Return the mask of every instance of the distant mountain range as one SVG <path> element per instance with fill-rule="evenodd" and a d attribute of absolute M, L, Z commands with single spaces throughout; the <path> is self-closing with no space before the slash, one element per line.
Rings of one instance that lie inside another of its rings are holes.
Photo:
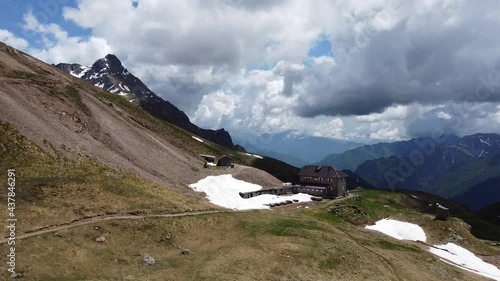
<path fill-rule="evenodd" d="M 453 198 L 476 211 L 492 203 L 500 201 L 500 190 L 498 185 L 500 173 L 500 134 L 476 134 L 459 138 L 455 136 L 448 136 L 445 141 L 437 142 L 429 138 L 417 138 L 402 142 L 388 143 L 382 143 L 364 146 L 338 154 L 329 156 L 320 162 L 324 165 L 329 164 L 343 169 L 347 168 L 354 170 L 356 174 L 374 186 L 387 189 L 392 188 L 430 192 L 448 198 Z"/>
<path fill-rule="evenodd" d="M 333 153 L 341 153 L 347 150 L 355 148 L 365 144 L 342 140 L 320 137 L 311 136 L 291 130 L 276 134 L 265 134 L 255 137 L 241 136 L 235 135 L 234 138 L 237 142 L 243 145 L 247 150 L 272 157 L 288 163 L 297 167 L 301 167 L 307 164 L 316 164 L 328 154 Z"/>
<path fill-rule="evenodd" d="M 226 147 L 239 150 L 244 150 L 242 147 L 234 144 L 229 133 L 223 129 L 215 130 L 202 129 L 190 122 L 189 118 L 185 113 L 169 102 L 164 100 L 153 92 L 138 78 L 129 72 L 115 55 L 109 54 L 103 58 L 99 59 L 90 67 L 77 64 L 60 63 L 54 66 L 74 76 L 82 79 L 88 81 L 95 86 L 109 92 L 123 96 L 131 102 L 136 104 L 151 114 L 161 119 L 176 125 L 186 130 L 213 142 Z"/>
<path fill-rule="evenodd" d="M 317 163 L 321 165 L 333 165 L 340 169 L 348 169 L 353 171 L 357 169 L 358 166 L 367 161 L 384 157 L 399 156 L 406 157 L 413 151 L 418 150 L 429 141 L 424 138 L 415 138 L 410 140 L 388 143 L 380 143 L 369 145 L 364 145 L 344 152 L 328 155 Z M 442 138 L 441 144 L 454 144 L 458 142 L 459 137 L 453 135 L 449 135 Z"/>

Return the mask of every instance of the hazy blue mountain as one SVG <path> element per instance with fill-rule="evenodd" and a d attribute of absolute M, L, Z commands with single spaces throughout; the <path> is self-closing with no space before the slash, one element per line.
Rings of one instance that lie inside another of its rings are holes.
<path fill-rule="evenodd" d="M 500 176 L 500 135 L 494 134 L 476 134 L 461 138 L 454 144 L 436 144 L 430 153 L 418 145 L 413 151 L 366 161 L 358 166 L 354 172 L 371 184 L 380 188 L 392 188 L 416 190 L 432 193 L 448 198 L 457 198 L 472 209 L 477 210 L 493 202 L 500 201 L 500 192 L 492 187 L 498 182 L 493 179 Z M 486 196 L 481 200 L 476 200 L 473 194 L 479 197 Z M 413 143 L 419 143 L 418 139 L 413 139 Z"/>
<path fill-rule="evenodd" d="M 298 167 L 308 164 L 313 164 L 317 163 L 327 155 L 331 153 L 341 153 L 347 150 L 355 148 L 363 145 L 362 143 L 350 142 L 349 141 L 320 137 L 310 136 L 290 130 L 275 134 L 264 134 L 257 137 L 238 136 L 236 135 L 233 136 L 234 141 L 243 145 L 247 150 L 262 154 L 268 155 Z"/>
<path fill-rule="evenodd" d="M 408 157 L 413 151 L 420 150 L 431 149 L 431 146 L 436 146 L 442 144 L 448 145 L 457 143 L 459 139 L 457 136 L 450 135 L 438 140 L 433 140 L 429 138 L 415 138 L 410 140 L 387 143 L 380 143 L 369 145 L 365 145 L 340 153 L 331 154 L 319 161 L 319 164 L 324 165 L 332 165 L 340 169 L 356 170 L 359 165 L 367 161 L 385 157 L 397 156 L 404 157 Z"/>

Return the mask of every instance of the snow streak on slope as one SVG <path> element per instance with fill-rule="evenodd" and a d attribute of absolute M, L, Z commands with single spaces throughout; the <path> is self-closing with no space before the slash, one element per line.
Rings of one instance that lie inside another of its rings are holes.
<path fill-rule="evenodd" d="M 485 262 L 466 249 L 457 245 L 452 243 L 449 243 L 444 245 L 435 245 L 436 248 L 431 248 L 430 252 L 440 257 L 451 264 L 461 268 L 475 273 L 483 276 L 491 278 L 495 280 L 500 280 L 500 270 L 493 265 Z"/>
<path fill-rule="evenodd" d="M 263 159 L 263 157 L 259 155 L 255 154 L 245 153 L 246 155 L 255 157 L 256 158 Z"/>
<path fill-rule="evenodd" d="M 193 136 L 192 137 L 192 138 L 200 142 L 205 142 L 203 140 L 197 137 Z"/>
<path fill-rule="evenodd" d="M 304 194 L 301 193 L 289 196 L 263 195 L 258 196 L 247 199 L 242 198 L 239 194 L 241 192 L 247 192 L 261 190 L 262 186 L 235 179 L 229 174 L 225 175 L 215 176 L 209 176 L 201 180 L 194 184 L 188 186 L 199 192 L 204 192 L 211 203 L 227 208 L 239 210 L 258 209 L 269 209 L 270 207 L 265 204 L 282 202 L 286 200 L 291 200 L 296 199 L 300 202 L 304 202 L 311 201 L 310 195 Z"/>
<path fill-rule="evenodd" d="M 500 281 L 500 270 L 495 266 L 485 262 L 466 249 L 457 245 L 452 243 L 449 243 L 444 245 L 436 245 L 430 248 L 430 252 L 440 257 L 442 261 L 443 261 L 468 271 Z M 375 225 L 370 226 L 366 226 L 366 228 L 382 232 L 387 235 L 400 240 L 426 241 L 426 237 L 425 233 L 421 227 L 414 224 L 387 219 L 382 219 L 384 220 L 377 221 Z"/>

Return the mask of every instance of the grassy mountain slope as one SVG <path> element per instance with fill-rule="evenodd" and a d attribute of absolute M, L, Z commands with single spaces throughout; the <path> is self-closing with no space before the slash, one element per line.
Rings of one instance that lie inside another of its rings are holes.
<path fill-rule="evenodd" d="M 500 201 L 500 176 L 490 178 L 480 183 L 469 188 L 466 192 L 452 198 L 470 207 L 474 211 L 478 211 L 482 208 Z"/>
<path fill-rule="evenodd" d="M 500 226 L 500 202 L 496 202 L 481 209 L 477 214 L 483 219 L 493 224 L 498 225 Z"/>
<path fill-rule="evenodd" d="M 429 192 L 433 192 L 439 195 L 449 197 L 459 196 L 460 194 L 464 194 L 470 190 L 470 192 L 481 192 L 479 191 L 475 191 L 475 186 L 491 178 L 498 177 L 500 176 L 500 153 L 483 158 L 475 159 L 466 163 L 463 165 L 441 176 L 432 184 L 422 188 L 422 191 Z M 494 196 L 490 200 L 496 197 L 496 201 L 500 200 L 500 192 L 493 192 L 488 194 Z M 488 202 L 470 207 L 477 210 L 489 204 Z M 480 195 L 487 197 L 488 193 Z"/>
<path fill-rule="evenodd" d="M 214 214 L 195 217 L 169 218 L 152 218 L 124 221 L 108 221 L 97 224 L 101 229 L 95 230 L 93 225 L 82 226 L 60 231 L 60 235 L 48 234 L 24 240 L 20 254 L 20 267 L 27 270 L 26 280 L 254 280 L 434 280 L 437 276 L 441 280 L 487 280 L 481 277 L 446 264 L 428 252 L 428 246 L 420 243 L 399 241 L 375 232 L 365 230 L 364 225 L 385 217 L 404 220 L 420 224 L 427 233 L 429 243 L 443 243 L 455 240 L 456 234 L 464 238 L 462 245 L 481 255 L 488 262 L 499 264 L 498 249 L 472 236 L 467 227 L 460 219 L 452 218 L 448 221 L 434 221 L 431 216 L 418 210 L 420 205 L 412 202 L 407 194 L 372 190 L 361 190 L 361 201 L 350 199 L 335 203 L 309 203 L 310 209 L 298 208 L 294 205 L 270 210 Z M 152 266 L 144 265 L 140 260 L 145 254 L 156 258 L 156 264 Z M 92 239 L 103 234 L 107 235 L 109 242 L 105 244 L 96 244 Z M 350 212 L 349 206 L 357 206 L 363 213 Z M 345 211 L 334 214 L 327 211 L 332 207 Z M 191 255 L 181 255 L 180 250 L 186 248 L 191 251 Z M 167 233 L 171 233 L 171 240 L 162 239 Z M 50 265 L 60 264 L 56 270 Z M 49 257 L 52 263 L 45 262 Z"/>

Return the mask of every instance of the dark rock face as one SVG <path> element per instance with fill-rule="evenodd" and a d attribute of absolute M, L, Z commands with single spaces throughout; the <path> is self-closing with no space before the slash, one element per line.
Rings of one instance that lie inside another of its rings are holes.
<path fill-rule="evenodd" d="M 83 67 L 79 64 L 73 63 L 75 64 L 59 63 L 61 64 L 53 65 L 60 69 L 64 71 L 70 73 L 68 72 L 75 71 L 81 71 L 79 70 Z"/>
<path fill-rule="evenodd" d="M 78 64 L 71 64 L 61 63 L 54 66 L 75 76 L 88 81 L 97 87 L 109 92 L 118 94 L 126 97 L 129 101 L 137 104 L 146 111 L 157 117 L 180 127 L 192 133 L 223 146 L 234 149 L 245 150 L 240 146 L 235 146 L 229 133 L 223 129 L 215 130 L 203 129 L 190 122 L 188 116 L 174 105 L 158 96 L 153 92 L 139 79 L 124 68 L 120 60 L 114 54 L 109 54 L 98 60 L 90 67 L 82 66 Z"/>

